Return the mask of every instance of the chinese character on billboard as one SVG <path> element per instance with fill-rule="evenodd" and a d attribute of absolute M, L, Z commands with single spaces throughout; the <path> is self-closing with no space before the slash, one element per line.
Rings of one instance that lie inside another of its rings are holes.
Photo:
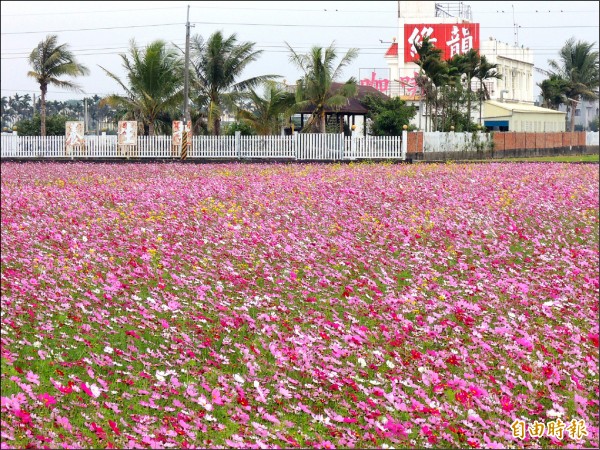
<path fill-rule="evenodd" d="M 390 70 L 386 68 L 387 69 L 359 69 L 359 84 L 362 86 L 369 86 L 373 87 L 379 91 L 389 95 L 390 74 Z"/>
<path fill-rule="evenodd" d="M 417 72 L 413 72 L 413 77 L 405 76 L 398 79 L 400 86 L 400 95 L 405 96 L 409 96 L 413 97 L 421 94 L 420 89 L 417 84 L 416 78 L 419 74 Z"/>
<path fill-rule="evenodd" d="M 478 50 L 480 41 L 479 34 L 479 24 L 475 23 L 462 23 L 458 24 L 406 24 L 404 28 L 404 62 L 413 62 L 417 60 L 418 56 L 415 44 L 419 46 L 422 42 L 423 38 L 428 37 L 430 42 L 437 48 L 441 49 L 445 60 L 451 59 L 454 55 L 467 53 L 471 49 Z"/>

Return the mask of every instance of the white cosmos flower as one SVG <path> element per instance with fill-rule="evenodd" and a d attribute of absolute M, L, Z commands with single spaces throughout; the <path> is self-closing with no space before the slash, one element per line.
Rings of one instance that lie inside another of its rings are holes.
<path fill-rule="evenodd" d="M 113 353 L 113 349 L 109 346 L 107 346 L 104 348 L 104 352 L 109 353 L 107 354 L 111 354 Z"/>
<path fill-rule="evenodd" d="M 390 361 L 386 361 L 386 365 L 391 369 L 395 368 L 395 364 L 394 363 Z"/>
<path fill-rule="evenodd" d="M 156 371 L 156 377 L 159 381 L 164 382 L 166 377 L 167 373 L 162 371 Z"/>
<path fill-rule="evenodd" d="M 235 374 L 234 376 L 234 380 L 242 384 L 245 382 L 244 378 L 240 375 L 239 374 Z"/>
<path fill-rule="evenodd" d="M 364 358 L 361 357 L 357 359 L 358 362 L 362 368 L 366 367 L 366 362 Z"/>
<path fill-rule="evenodd" d="M 211 411 L 212 409 L 212 405 L 209 403 L 208 403 L 206 398 L 202 395 L 199 398 L 199 404 L 203 407 L 208 411 Z"/>
<path fill-rule="evenodd" d="M 99 397 L 100 393 L 100 389 L 99 388 L 96 384 L 92 384 L 90 387 L 90 390 L 95 398 Z"/>

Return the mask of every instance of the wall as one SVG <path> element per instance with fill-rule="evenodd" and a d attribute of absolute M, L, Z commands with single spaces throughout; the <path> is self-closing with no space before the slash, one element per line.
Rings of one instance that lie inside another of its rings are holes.
<path fill-rule="evenodd" d="M 498 64 L 498 72 L 502 75 L 502 79 L 491 79 L 486 81 L 490 86 L 489 92 L 492 100 L 501 100 L 501 90 L 509 91 L 503 95 L 503 99 L 529 103 L 533 105 L 534 99 L 534 80 L 533 73 L 534 61 L 532 51 L 528 48 L 498 41 L 495 39 L 491 38 L 487 40 L 481 40 L 480 53 L 486 56 L 487 61 L 493 64 Z"/>
<path fill-rule="evenodd" d="M 471 138 L 472 133 L 410 132 L 408 136 L 407 149 L 407 159 L 428 161 L 441 160 L 467 160 L 518 157 L 543 156 L 578 154 L 598 154 L 599 150 L 598 141 L 598 132 L 551 132 L 543 133 L 509 132 L 481 133 L 475 141 Z"/>

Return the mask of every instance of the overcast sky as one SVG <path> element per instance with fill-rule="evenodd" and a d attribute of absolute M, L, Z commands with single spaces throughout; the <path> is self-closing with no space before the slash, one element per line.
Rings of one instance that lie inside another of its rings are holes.
<path fill-rule="evenodd" d="M 117 83 L 105 75 L 99 64 L 118 75 L 123 75 L 120 54 L 127 53 L 131 38 L 141 45 L 160 38 L 184 47 L 187 5 L 190 5 L 190 22 L 194 24 L 191 33 L 206 37 L 219 29 L 226 35 L 237 33 L 238 40 L 256 42 L 256 48 L 264 51 L 257 61 L 249 65 L 244 77 L 274 73 L 292 84 L 301 74 L 290 62 L 286 42 L 302 54 L 314 45 L 326 47 L 334 41 L 341 54 L 351 47 L 359 48 L 359 58 L 343 73 L 344 78 L 363 75 L 362 69 L 387 68 L 384 54 L 394 37 L 398 36 L 397 1 L 303 1 L 299 2 L 235 1 L 149 1 L 141 2 L 123 1 L 81 2 L 41 1 L 1 1 L 1 95 L 8 97 L 16 93 L 39 96 L 39 86 L 26 75 L 30 68 L 27 58 L 34 47 L 49 34 L 58 34 L 59 43 L 68 43 L 79 61 L 90 69 L 91 75 L 74 80 L 82 86 L 86 95 L 49 86 L 48 100 L 63 100 L 121 92 Z M 599 26 L 599 1 L 545 2 L 524 1 L 518 2 L 463 2 L 471 6 L 474 22 L 480 23 L 481 40 L 491 37 L 513 44 L 517 39 L 514 24 L 518 25 L 518 43 L 533 50 L 535 66 L 547 70 L 549 59 L 557 59 L 559 50 L 570 37 L 598 44 Z M 545 77 L 534 71 L 536 84 Z"/>

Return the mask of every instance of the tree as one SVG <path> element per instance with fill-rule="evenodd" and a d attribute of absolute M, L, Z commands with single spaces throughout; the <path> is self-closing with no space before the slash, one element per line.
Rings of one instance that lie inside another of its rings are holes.
<path fill-rule="evenodd" d="M 294 94 L 287 91 L 282 85 L 271 80 L 264 82 L 264 96 L 259 95 L 254 89 L 250 89 L 248 96 L 250 103 L 249 108 L 241 109 L 238 112 L 238 118 L 241 122 L 250 125 L 259 135 L 267 135 L 276 134 L 284 123 L 284 118 L 290 116 L 295 105 L 295 98 Z"/>
<path fill-rule="evenodd" d="M 118 82 L 125 92 L 125 95 L 111 94 L 100 101 L 99 106 L 109 105 L 125 112 L 125 118 L 141 121 L 148 134 L 155 135 L 156 129 L 170 129 L 170 124 L 168 120 L 159 120 L 164 113 L 173 113 L 178 110 L 183 101 L 183 83 L 184 65 L 178 51 L 162 40 L 155 40 L 143 49 L 138 48 L 134 40 L 130 40 L 130 56 L 121 54 L 122 64 L 126 72 L 128 85 L 113 73 L 101 66 L 108 76 Z"/>
<path fill-rule="evenodd" d="M 568 100 L 568 108 L 570 112 L 570 131 L 574 131 L 575 125 L 575 116 L 574 112 L 577 104 L 582 100 L 593 100 L 598 99 L 599 81 L 599 52 L 593 50 L 596 43 L 589 43 L 582 41 L 576 41 L 572 36 L 561 49 L 559 53 L 559 60 L 550 60 L 549 64 L 556 74 L 569 82 L 564 92 Z"/>
<path fill-rule="evenodd" d="M 239 80 L 244 70 L 262 54 L 262 50 L 255 50 L 253 42 L 238 42 L 236 33 L 224 38 L 222 32 L 217 31 L 205 42 L 201 36 L 197 35 L 192 38 L 191 45 L 191 63 L 194 73 L 191 83 L 197 107 L 201 109 L 205 108 L 210 130 L 213 135 L 220 135 L 221 114 L 224 107 L 232 109 L 236 99 L 246 90 L 254 88 L 264 81 L 278 77 L 274 75 L 266 75 L 253 77 L 243 80 Z"/>
<path fill-rule="evenodd" d="M 462 73 L 466 76 L 467 96 L 467 114 L 469 118 L 467 131 L 471 131 L 471 120 L 472 84 L 472 79 L 478 76 L 481 58 L 477 50 L 471 48 L 469 51 L 461 55 L 462 61 Z"/>
<path fill-rule="evenodd" d="M 73 54 L 69 49 L 67 44 L 58 44 L 58 39 L 57 35 L 48 35 L 45 40 L 41 41 L 38 45 L 31 53 L 29 57 L 29 62 L 33 69 L 26 74 L 35 79 L 39 83 L 41 92 L 41 136 L 46 136 L 46 98 L 48 85 L 53 85 L 62 88 L 81 91 L 80 87 L 71 81 L 61 80 L 60 77 L 65 76 L 76 77 L 82 75 L 86 75 L 90 72 L 85 66 L 78 63 Z"/>
<path fill-rule="evenodd" d="M 342 84 L 340 88 L 336 90 L 332 89 L 332 85 L 341 74 L 344 68 L 350 64 L 358 55 L 358 49 L 354 48 L 349 49 L 336 66 L 337 52 L 333 43 L 326 49 L 316 46 L 312 47 L 307 54 L 299 54 L 286 42 L 287 46 L 291 53 L 290 59 L 297 67 L 303 71 L 303 77 L 297 82 L 296 91 L 296 101 L 299 108 L 310 106 L 314 107 L 311 117 L 307 123 L 307 128 L 316 123 L 319 132 L 324 133 L 326 128 L 326 110 L 331 109 L 339 109 L 349 101 L 347 100 L 357 94 L 356 80 L 352 77 Z"/>
<path fill-rule="evenodd" d="M 542 106 L 551 109 L 558 110 L 560 105 L 569 103 L 566 94 L 569 89 L 569 81 L 564 79 L 559 75 L 555 74 L 551 74 L 548 78 L 537 84 L 540 88 L 543 101 Z"/>
<path fill-rule="evenodd" d="M 8 122 L 8 118 L 7 111 L 9 103 L 8 98 L 2 95 L 1 100 L 0 107 L 1 125 L 3 129 L 7 126 Z"/>
<path fill-rule="evenodd" d="M 419 67 L 419 73 L 415 78 L 416 83 L 419 88 L 422 97 L 425 101 L 425 115 L 428 116 L 428 109 L 431 113 L 432 106 L 437 100 L 437 86 L 434 79 L 439 82 L 445 71 L 447 74 L 447 65 L 442 59 L 442 50 L 435 47 L 435 46 L 426 35 L 420 43 L 415 43 L 415 47 L 417 52 L 418 58 L 415 62 Z"/>
<path fill-rule="evenodd" d="M 371 133 L 377 136 L 401 136 L 404 125 L 409 126 L 409 122 L 416 115 L 416 107 L 407 105 L 405 101 L 402 100 L 398 97 L 387 99 L 367 94 L 360 102 L 368 109 L 367 118 L 372 120 Z"/>
<path fill-rule="evenodd" d="M 76 120 L 76 118 L 57 114 L 47 116 L 46 130 L 47 136 L 65 136 L 65 126 L 67 121 Z M 39 136 L 41 128 L 41 115 L 36 113 L 32 119 L 27 119 L 16 123 L 19 134 L 25 136 Z"/>
<path fill-rule="evenodd" d="M 236 131 L 240 131 L 242 136 L 250 136 L 256 134 L 255 129 L 250 125 L 246 123 L 242 122 L 236 122 L 238 121 L 225 125 L 223 130 L 223 134 L 229 136 L 234 136 Z"/>

